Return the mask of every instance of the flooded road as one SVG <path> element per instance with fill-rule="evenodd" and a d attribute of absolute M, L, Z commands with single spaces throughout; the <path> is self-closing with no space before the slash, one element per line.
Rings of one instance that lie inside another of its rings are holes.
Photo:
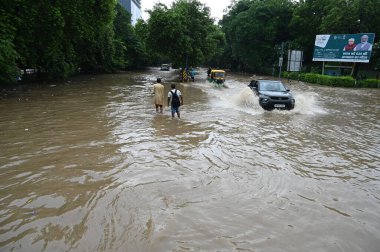
<path fill-rule="evenodd" d="M 77 78 L 69 82 L 45 86 L 33 86 L 20 92 L 14 92 L 0 101 L 0 251 L 267 251 L 380 251 L 380 91 L 371 89 L 346 89 L 325 87 L 296 82 L 286 83 L 296 98 L 295 110 L 267 112 L 261 109 L 248 86 L 250 75 L 227 74 L 226 88 L 216 88 L 206 81 L 205 71 L 199 72 L 194 83 L 176 83 L 174 71 L 162 72 L 155 68 L 145 72 L 133 72 L 120 74 Z M 152 85 L 157 77 L 162 77 L 166 93 L 174 81 L 184 96 L 181 118 L 172 120 L 169 109 L 165 107 L 164 114 L 156 114 L 152 101 Z"/>

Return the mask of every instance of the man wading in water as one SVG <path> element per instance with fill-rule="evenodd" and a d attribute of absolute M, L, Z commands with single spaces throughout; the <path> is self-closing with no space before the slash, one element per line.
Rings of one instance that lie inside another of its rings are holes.
<path fill-rule="evenodd" d="M 180 117 L 180 106 L 183 105 L 183 98 L 180 91 L 175 88 L 175 84 L 172 84 L 171 86 L 172 90 L 168 93 L 168 105 L 169 107 L 171 104 L 171 108 L 172 120 L 174 117 L 176 112 L 179 119 Z"/>
<path fill-rule="evenodd" d="M 159 113 L 163 113 L 164 97 L 164 87 L 161 83 L 161 79 L 159 78 L 157 78 L 157 83 L 153 85 L 154 103 L 156 108 L 156 112 Z"/>

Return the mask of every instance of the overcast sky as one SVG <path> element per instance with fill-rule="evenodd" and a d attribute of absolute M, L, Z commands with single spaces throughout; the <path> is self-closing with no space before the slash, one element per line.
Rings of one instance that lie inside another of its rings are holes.
<path fill-rule="evenodd" d="M 227 8 L 231 3 L 231 0 L 198 0 L 203 3 L 208 7 L 210 8 L 211 13 L 211 17 L 216 19 L 219 20 L 223 17 L 223 10 Z M 149 18 L 149 14 L 144 10 L 148 9 L 151 10 L 155 4 L 160 2 L 167 5 L 169 7 L 171 7 L 171 3 L 175 1 L 173 0 L 141 0 L 141 5 L 142 17 L 145 21 Z"/>

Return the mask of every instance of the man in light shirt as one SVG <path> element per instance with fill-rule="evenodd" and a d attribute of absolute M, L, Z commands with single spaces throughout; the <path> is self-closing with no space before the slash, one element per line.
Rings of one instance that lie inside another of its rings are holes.
<path fill-rule="evenodd" d="M 164 87 L 161 83 L 161 79 L 159 78 L 157 78 L 157 84 L 156 82 L 153 86 L 154 102 L 156 108 L 156 112 L 161 114 L 163 113 L 164 97 Z"/>

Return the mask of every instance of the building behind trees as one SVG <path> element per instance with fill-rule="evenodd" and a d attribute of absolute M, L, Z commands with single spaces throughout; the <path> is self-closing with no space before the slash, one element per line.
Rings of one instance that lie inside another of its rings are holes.
<path fill-rule="evenodd" d="M 122 5 L 131 15 L 131 21 L 132 25 L 135 25 L 137 21 L 137 20 L 142 18 L 141 5 L 141 0 L 119 0 L 120 5 Z"/>

